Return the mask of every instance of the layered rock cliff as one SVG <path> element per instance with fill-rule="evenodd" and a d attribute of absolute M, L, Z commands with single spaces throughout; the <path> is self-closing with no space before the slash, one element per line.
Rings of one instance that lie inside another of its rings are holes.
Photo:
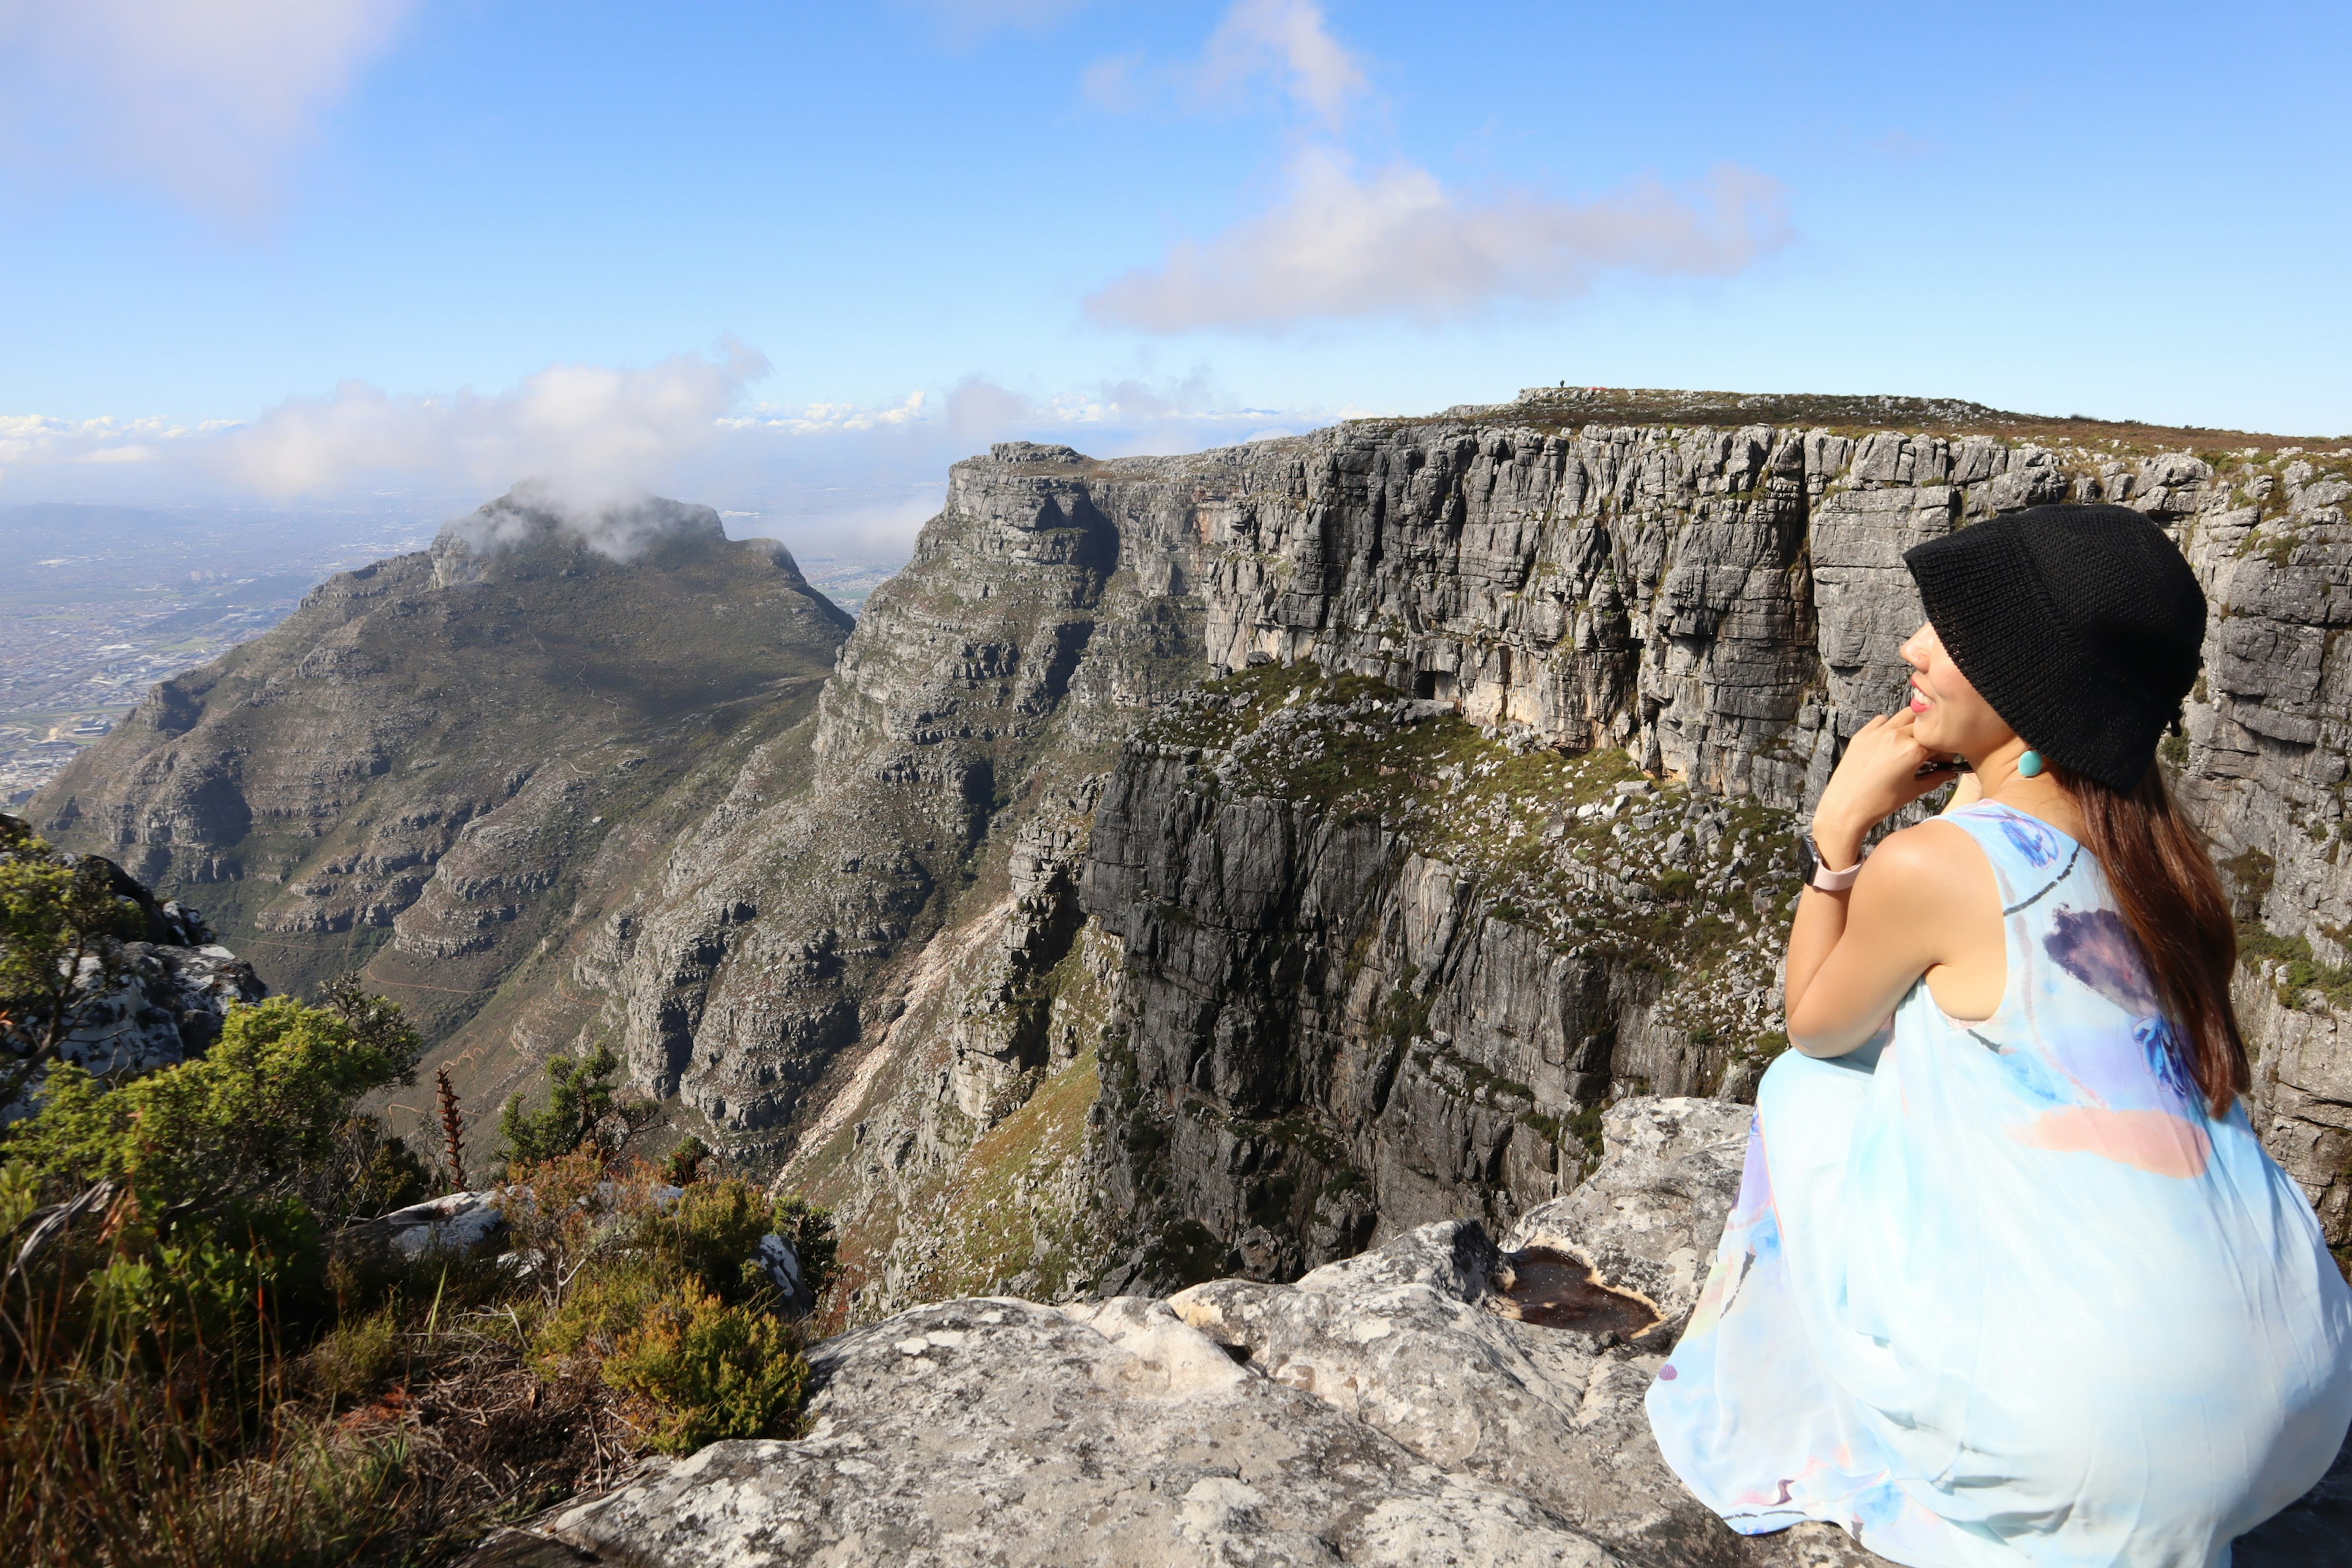
<path fill-rule="evenodd" d="M 1186 458 L 1090 463 L 1066 450 L 1011 447 L 961 466 L 923 557 L 880 597 L 845 654 L 844 688 L 864 647 L 900 644 L 896 605 L 934 592 L 982 539 L 1078 530 L 1114 560 L 1058 713 L 1073 757 L 1126 716 L 1125 741 L 1100 779 L 1044 786 L 995 817 L 980 859 L 990 880 L 913 967 L 908 1014 L 842 1073 L 826 1114 L 803 1123 L 790 1172 L 845 1205 L 870 1311 L 980 1282 L 1165 1289 L 1224 1270 L 1285 1279 L 1423 1221 L 1475 1212 L 1503 1225 L 1579 1180 L 1601 1106 L 1633 1090 L 1741 1094 L 1779 1045 L 1775 971 L 1796 866 L 1790 829 L 1851 731 L 1899 700 L 1898 644 L 1920 618 L 1902 551 L 1976 519 L 2067 496 L 2137 506 L 2175 533 L 2214 597 L 2210 672 L 2165 760 L 2235 884 L 2250 942 L 2245 1006 L 2262 1053 L 2256 1111 L 2269 1141 L 2346 1237 L 2346 1068 L 2330 998 L 2348 989 L 2338 942 L 2343 700 L 2329 684 L 2327 626 L 2346 588 L 2344 450 L 2308 454 L 2281 441 L 2067 423 L 2033 429 L 1985 410 L 1913 405 L 1789 408 L 1690 399 L 1667 408 L 1544 396 L 1421 425 L 1364 425 Z M 1087 1123 L 1028 1110 L 1092 1095 Z M 933 667 L 933 680 L 986 685 L 970 665 Z M 903 746 L 937 743 L 907 721 Z"/>

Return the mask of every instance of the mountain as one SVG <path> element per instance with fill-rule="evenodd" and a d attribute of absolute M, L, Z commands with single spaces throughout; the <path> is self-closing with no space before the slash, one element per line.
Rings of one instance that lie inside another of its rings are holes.
<path fill-rule="evenodd" d="M 1899 641 L 1920 618 L 1902 550 L 1977 519 L 2071 495 L 2137 506 L 2175 532 L 2215 601 L 2205 678 L 2166 760 L 2233 885 L 2248 940 L 2240 1005 L 2261 1046 L 2255 1119 L 2341 1243 L 2352 1240 L 2352 1049 L 2340 1044 L 2352 870 L 2339 868 L 2348 713 L 2331 631 L 2352 584 L 2352 447 L 2030 416 L 1945 401 L 1542 389 L 1424 420 L 1374 420 L 1183 458 L 1094 460 L 1068 447 L 1010 442 L 960 465 L 908 566 L 873 593 L 827 680 L 742 698 L 740 746 L 708 745 L 660 793 L 586 802 L 636 848 L 625 875 L 544 826 L 379 874 L 420 883 L 376 931 L 397 933 L 372 971 L 409 985 L 499 986 L 486 1005 L 452 1006 L 443 1048 L 514 1077 L 547 1050 L 611 1043 L 680 1120 L 838 1210 L 855 1318 L 971 1290 L 1163 1289 L 1224 1272 L 1286 1279 L 1432 1220 L 1477 1217 L 1496 1232 L 1579 1184 L 1598 1154 L 1602 1108 L 1635 1093 L 1745 1096 L 1780 1039 L 1775 980 L 1798 867 L 1792 832 L 1847 735 L 1900 698 Z M 37 810 L 154 878 L 235 878 L 202 901 L 276 918 L 394 902 L 293 846 L 363 842 L 351 786 L 283 792 L 271 833 L 195 826 L 221 777 L 355 776 L 373 765 L 362 726 L 300 751 L 285 731 L 168 750 L 190 689 L 100 745 Z M 509 680 L 560 730 L 592 711 L 556 664 L 514 664 Z M 295 687 L 325 627 L 247 652 L 250 688 Z M 351 664 L 349 700 L 392 712 L 422 677 Z M 576 891 L 521 890 L 578 865 Z"/>
<path fill-rule="evenodd" d="M 850 620 L 803 583 L 788 553 L 770 542 L 730 542 L 709 509 L 656 500 L 582 518 L 518 492 L 445 528 L 430 549 L 330 577 L 280 626 L 208 665 L 159 683 L 122 726 L 79 757 L 35 802 L 29 814 L 65 843 L 111 854 L 144 881 L 202 901 L 226 939 L 283 991 L 358 967 L 463 1057 L 469 1086 L 490 1094 L 518 1076 L 510 1052 L 476 1050 L 464 1027 L 520 983 L 546 942 L 631 883 L 756 751 L 805 720 Z"/>

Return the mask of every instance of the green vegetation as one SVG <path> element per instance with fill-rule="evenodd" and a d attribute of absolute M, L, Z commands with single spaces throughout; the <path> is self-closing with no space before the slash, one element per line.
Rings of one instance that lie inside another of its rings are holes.
<path fill-rule="evenodd" d="M 344 981 L 327 986 L 316 1006 L 283 998 L 233 1009 L 204 1055 L 112 1085 L 64 1060 L 47 1061 L 34 1113 L 0 1131 L 0 1525 L 17 1561 L 101 1565 L 419 1563 L 453 1560 L 491 1526 L 614 1480 L 636 1453 L 685 1453 L 719 1437 L 793 1434 L 810 1379 L 786 1297 L 760 1254 L 763 1237 L 778 1233 L 795 1247 L 804 1291 L 824 1291 L 834 1270 L 830 1222 L 823 1213 L 709 1171 L 709 1151 L 683 1144 L 663 1168 L 627 1157 L 636 1113 L 614 1092 L 610 1052 L 563 1065 L 538 1111 L 509 1104 L 503 1258 L 434 1246 L 412 1256 L 364 1219 L 426 1196 L 433 1175 L 361 1102 L 412 1077 L 422 1042 L 400 1008 Z M 40 967 L 96 952 L 124 916 L 113 896 L 22 834 L 10 838 L 0 969 L 37 1009 L 58 1005 Z M 13 1037 L 20 1060 L 40 1043 Z"/>
<path fill-rule="evenodd" d="M 1365 676 L 1330 677 L 1310 664 L 1255 666 L 1206 683 L 1141 729 L 1137 745 L 1191 767 L 1187 787 L 1215 798 L 1272 798 L 1314 813 L 1329 830 L 1370 826 L 1399 837 L 1413 850 L 1477 876 L 1485 919 L 1529 930 L 1563 955 L 1589 954 L 1655 977 L 1663 1022 L 1684 1029 L 1694 1047 L 1739 1051 L 1760 1026 L 1749 999 L 1769 984 L 1773 952 L 1758 900 L 1775 905 L 1796 891 L 1798 868 L 1790 818 L 1745 796 L 1706 798 L 1673 782 L 1646 778 L 1614 747 L 1577 753 L 1513 743 Z M 1375 1037 L 1397 1046 L 1425 1030 L 1428 1006 L 1412 999 L 1409 981 L 1384 1000 L 1370 1025 Z M 1343 961 L 1349 984 L 1371 958 L 1371 933 L 1360 933 Z"/>
<path fill-rule="evenodd" d="M 138 906 L 116 892 L 112 868 L 90 857 L 70 863 L 17 817 L 0 815 L 0 1038 L 14 1059 L 0 1080 L 0 1104 L 16 1098 L 40 1066 L 54 1059 L 79 1005 L 118 985 L 123 974 L 123 941 L 140 929 Z"/>
<path fill-rule="evenodd" d="M 511 1152 L 511 1163 L 529 1165 L 552 1161 L 592 1142 L 614 1154 L 646 1124 L 651 1107 L 622 1101 L 614 1079 L 621 1064 L 609 1047 L 599 1044 L 583 1061 L 555 1053 L 546 1063 L 548 1103 L 538 1111 L 526 1111 L 521 1095 L 511 1096 L 501 1110 L 499 1131 Z"/>
<path fill-rule="evenodd" d="M 2339 1009 L 2352 1008 L 2352 966 L 2329 965 L 2319 961 L 2305 936 L 2281 937 L 2258 921 L 2243 921 L 2237 927 L 2240 961 L 2251 964 L 2275 963 L 2278 967 L 2268 972 L 2282 1006 L 2301 1006 L 2307 993 L 2317 992 L 2328 1005 Z"/>

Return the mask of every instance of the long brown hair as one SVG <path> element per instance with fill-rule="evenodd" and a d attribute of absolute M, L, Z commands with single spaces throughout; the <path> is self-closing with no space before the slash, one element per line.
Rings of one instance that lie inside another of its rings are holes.
<path fill-rule="evenodd" d="M 2230 994 L 2238 946 L 2229 900 L 2200 837 L 2179 812 L 2165 784 L 2159 764 L 2152 759 L 2136 788 L 2127 794 L 2059 766 L 2051 770 L 2083 816 L 2083 843 L 2102 866 L 2121 913 L 2145 956 L 2158 997 L 2180 1037 L 2185 1064 L 2217 1118 L 2252 1084 L 2248 1055 Z"/>

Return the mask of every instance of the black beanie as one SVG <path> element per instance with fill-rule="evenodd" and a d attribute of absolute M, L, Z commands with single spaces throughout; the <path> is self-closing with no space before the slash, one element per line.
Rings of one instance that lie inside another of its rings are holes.
<path fill-rule="evenodd" d="M 1912 548 L 1904 557 L 1920 590 L 1926 614 L 1957 666 L 2001 718 L 2045 759 L 2124 793 L 2136 787 L 2153 759 L 2157 743 L 2196 680 L 2207 616 L 2205 597 L 2190 568 L 2168 537 L 2143 515 L 2119 505 L 2044 505 L 1983 521 Z"/>

